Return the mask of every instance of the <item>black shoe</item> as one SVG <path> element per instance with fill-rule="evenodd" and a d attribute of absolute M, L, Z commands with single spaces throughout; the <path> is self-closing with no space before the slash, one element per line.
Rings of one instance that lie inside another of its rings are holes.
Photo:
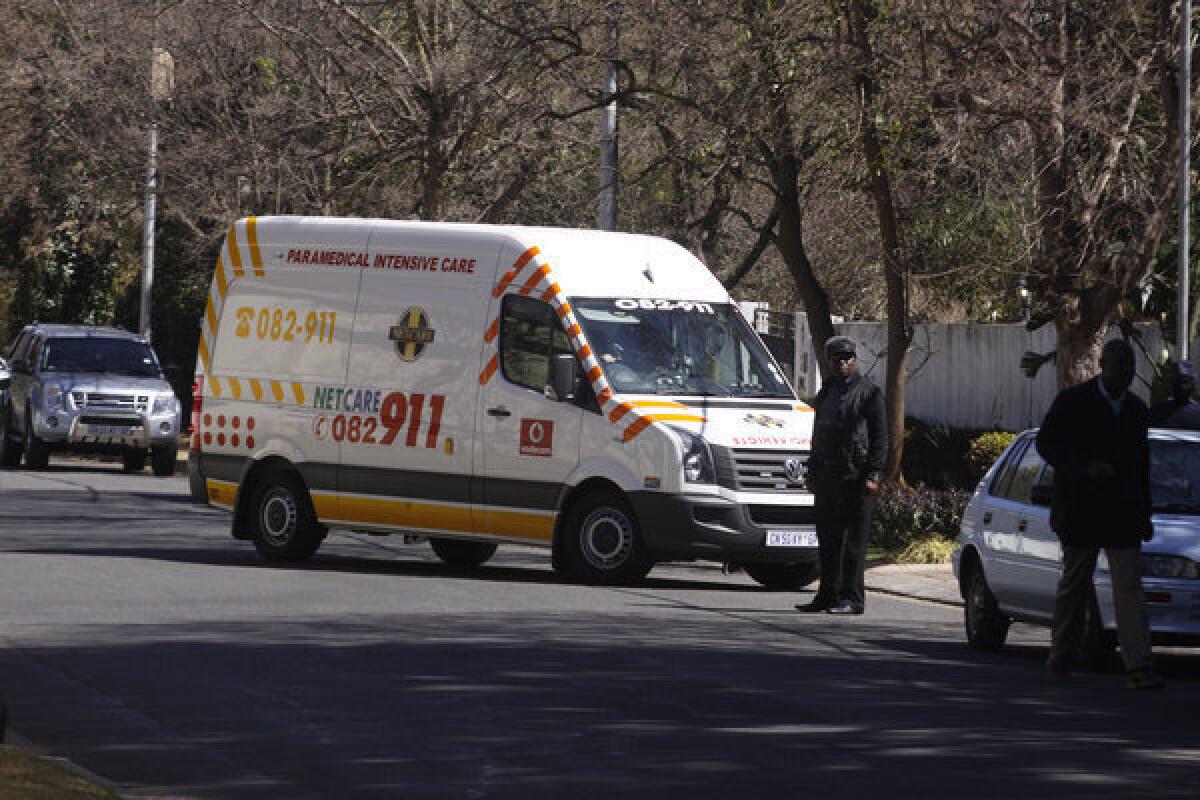
<path fill-rule="evenodd" d="M 819 613 L 829 611 L 835 604 L 819 599 L 815 599 L 807 604 L 799 604 L 794 607 L 799 611 L 809 613 Z"/>
<path fill-rule="evenodd" d="M 862 615 L 864 612 L 864 605 L 850 602 L 843 602 L 827 609 L 827 613 L 833 614 L 850 615 Z"/>

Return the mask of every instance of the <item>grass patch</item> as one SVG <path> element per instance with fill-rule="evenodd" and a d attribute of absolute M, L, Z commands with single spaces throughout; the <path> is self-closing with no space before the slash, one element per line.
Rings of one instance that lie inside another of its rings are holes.
<path fill-rule="evenodd" d="M 895 563 L 922 564 L 932 564 L 951 563 L 953 554 L 958 546 L 957 541 L 935 535 L 922 538 L 910 543 L 895 555 Z"/>
<path fill-rule="evenodd" d="M 115 794 L 77 775 L 21 749 L 6 745 L 0 745 L 0 800 L 120 800 Z"/>

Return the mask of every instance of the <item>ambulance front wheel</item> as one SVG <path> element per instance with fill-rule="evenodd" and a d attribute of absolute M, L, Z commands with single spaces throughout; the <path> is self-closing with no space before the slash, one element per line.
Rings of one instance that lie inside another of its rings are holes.
<path fill-rule="evenodd" d="M 570 510 L 561 531 L 563 564 L 567 571 L 575 577 L 589 583 L 613 585 L 633 583 L 643 579 L 653 565 L 653 561 L 646 549 L 639 524 L 629 504 L 619 493 L 612 491 L 596 491 L 584 496 Z"/>
<path fill-rule="evenodd" d="M 261 484 L 254 503 L 254 544 L 260 555 L 268 561 L 299 562 L 308 560 L 316 551 L 323 540 L 325 531 L 318 523 L 307 492 L 295 477 L 286 473 L 270 473 Z"/>
<path fill-rule="evenodd" d="M 497 550 L 496 543 L 445 539 L 431 539 L 430 543 L 435 553 L 443 562 L 452 567 L 461 568 L 472 568 L 480 566 L 491 558 Z"/>

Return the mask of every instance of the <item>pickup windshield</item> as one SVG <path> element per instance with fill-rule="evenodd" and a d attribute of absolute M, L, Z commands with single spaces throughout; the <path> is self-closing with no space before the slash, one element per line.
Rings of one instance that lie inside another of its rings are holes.
<path fill-rule="evenodd" d="M 672 300 L 572 298 L 571 303 L 603 371 L 616 391 L 628 393 L 709 396 L 766 397 L 794 399 L 794 394 L 756 335 L 732 305 Z"/>
<path fill-rule="evenodd" d="M 1195 443 L 1158 441 L 1151 440 L 1149 449 L 1151 494 L 1154 511 L 1164 513 L 1187 514 L 1200 514 L 1200 445 Z"/>
<path fill-rule="evenodd" d="M 126 339 L 91 337 L 63 337 L 48 339 L 43 348 L 41 370 L 46 373 L 109 373 L 136 376 L 163 377 L 158 363 L 150 346 L 142 342 Z"/>

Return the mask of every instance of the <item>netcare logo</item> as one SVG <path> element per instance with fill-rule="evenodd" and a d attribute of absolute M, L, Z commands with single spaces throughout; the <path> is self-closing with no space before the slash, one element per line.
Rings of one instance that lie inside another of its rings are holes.
<path fill-rule="evenodd" d="M 429 318 L 423 308 L 411 307 L 404 312 L 398 324 L 389 329 L 388 339 L 395 342 L 396 352 L 404 362 L 415 362 L 423 353 L 427 346 L 434 341 L 435 331 L 430 326 Z"/>
<path fill-rule="evenodd" d="M 784 428 L 784 421 L 775 417 L 770 416 L 763 414 L 748 414 L 743 417 L 744 422 L 770 428 Z"/>

